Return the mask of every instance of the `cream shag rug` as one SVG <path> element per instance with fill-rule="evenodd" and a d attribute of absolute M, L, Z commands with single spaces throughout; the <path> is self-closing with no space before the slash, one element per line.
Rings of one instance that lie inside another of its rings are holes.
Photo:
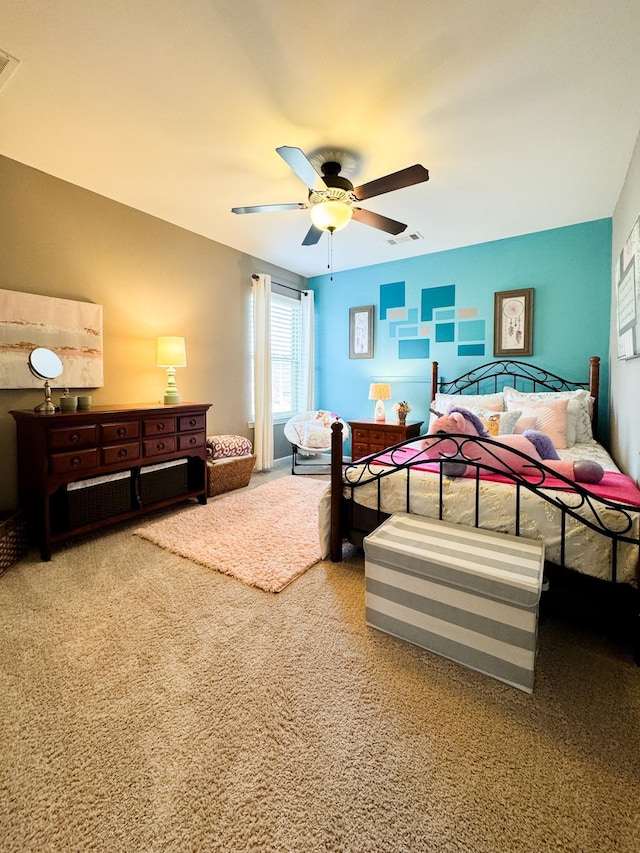
<path fill-rule="evenodd" d="M 318 528 L 318 505 L 322 494 L 327 488 L 327 482 L 309 478 L 287 476 L 250 490 L 227 495 L 202 506 L 178 513 L 134 532 L 138 535 L 176 554 L 270 592 L 278 592 L 321 559 L 321 552 Z"/>

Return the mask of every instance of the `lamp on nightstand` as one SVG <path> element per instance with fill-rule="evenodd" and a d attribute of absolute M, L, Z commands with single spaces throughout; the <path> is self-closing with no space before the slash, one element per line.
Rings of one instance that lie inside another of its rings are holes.
<path fill-rule="evenodd" d="M 180 402 L 180 397 L 175 382 L 176 367 L 186 367 L 186 353 L 185 340 L 183 337 L 169 336 L 157 337 L 157 366 L 166 368 L 167 374 L 167 387 L 165 391 L 164 400 L 164 404 L 175 404 Z"/>
<path fill-rule="evenodd" d="M 374 415 L 375 421 L 384 422 L 386 418 L 384 403 L 383 401 L 391 399 L 391 391 L 390 384 L 384 383 L 371 383 L 369 390 L 369 400 L 376 400 L 375 413 Z"/>

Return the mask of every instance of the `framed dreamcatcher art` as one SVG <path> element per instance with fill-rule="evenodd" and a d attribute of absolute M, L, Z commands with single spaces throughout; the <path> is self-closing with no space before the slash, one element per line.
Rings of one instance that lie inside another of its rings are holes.
<path fill-rule="evenodd" d="M 533 355 L 533 288 L 526 289 L 498 292 L 494 293 L 494 356 L 519 356 Z"/>

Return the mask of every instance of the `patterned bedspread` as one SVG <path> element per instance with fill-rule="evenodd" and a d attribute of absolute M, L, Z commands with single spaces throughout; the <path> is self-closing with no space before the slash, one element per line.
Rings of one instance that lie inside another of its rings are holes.
<path fill-rule="evenodd" d="M 407 512 L 437 519 L 439 503 L 439 474 L 412 470 L 409 480 L 409 507 L 407 507 L 407 470 L 400 470 L 380 479 L 381 508 L 384 513 Z M 565 539 L 565 564 L 570 568 L 595 577 L 612 580 L 612 544 L 611 539 L 567 516 Z M 539 495 L 526 489 L 520 489 L 520 536 L 545 540 L 547 561 L 561 563 L 561 511 Z M 514 534 L 516 490 L 510 483 L 482 481 L 479 486 L 479 524 L 483 529 Z M 443 477 L 444 507 L 443 520 L 474 526 L 476 479 Z M 606 526 L 620 532 L 624 531 L 637 539 L 640 534 L 640 506 L 637 513 L 621 513 L 594 500 L 596 508 Z M 600 463 L 606 471 L 620 472 L 605 449 L 595 441 L 558 452 L 562 458 L 572 460 L 590 458 Z M 637 584 L 638 545 L 619 543 L 617 558 L 617 581 Z M 355 499 L 359 504 L 376 509 L 378 496 L 378 481 L 361 485 L 354 491 Z M 320 533 L 325 557 L 329 552 L 329 498 L 324 496 L 320 508 Z M 591 517 L 592 509 L 584 507 L 582 498 L 578 494 L 564 491 L 562 501 L 582 517 Z M 357 464 L 347 468 L 347 480 L 356 481 L 364 466 Z M 345 486 L 345 497 L 350 498 L 351 488 Z"/>

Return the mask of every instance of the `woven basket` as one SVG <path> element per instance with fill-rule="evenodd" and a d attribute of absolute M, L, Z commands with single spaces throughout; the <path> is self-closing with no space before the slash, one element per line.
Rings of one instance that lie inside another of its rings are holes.
<path fill-rule="evenodd" d="M 127 512 L 132 509 L 131 484 L 131 475 L 129 471 L 116 474 L 81 480 L 67 486 L 68 524 L 71 529 L 102 520 L 111 516 Z"/>
<path fill-rule="evenodd" d="M 162 463 L 158 465 L 140 468 L 140 498 L 143 505 L 161 501 L 176 497 L 188 491 L 188 460 L 180 460 L 176 462 Z"/>
<path fill-rule="evenodd" d="M 256 459 L 256 455 L 246 455 L 246 456 L 226 458 L 207 462 L 207 496 L 212 497 L 227 492 L 244 487 L 248 485 L 254 468 Z"/>
<path fill-rule="evenodd" d="M 26 518 L 23 511 L 16 512 L 0 512 L 0 575 L 27 553 L 28 547 Z"/>

